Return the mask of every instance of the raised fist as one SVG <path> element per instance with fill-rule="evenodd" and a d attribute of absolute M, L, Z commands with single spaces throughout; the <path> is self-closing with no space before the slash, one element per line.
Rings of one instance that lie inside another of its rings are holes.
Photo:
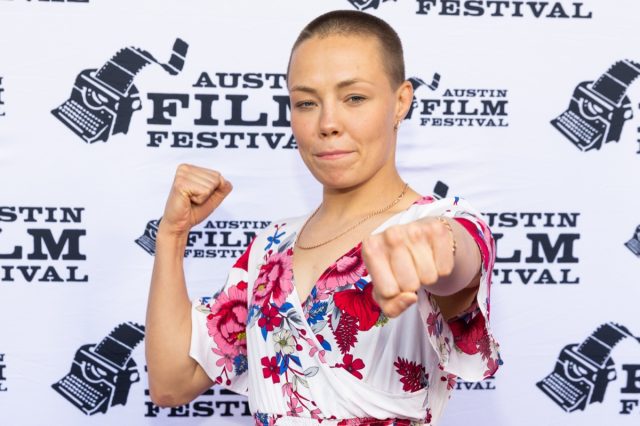
<path fill-rule="evenodd" d="M 175 176 L 160 225 L 162 231 L 177 235 L 186 235 L 192 227 L 199 223 L 209 216 L 232 190 L 232 184 L 223 178 L 219 172 L 213 170 L 186 164 L 181 164 L 177 169 Z"/>

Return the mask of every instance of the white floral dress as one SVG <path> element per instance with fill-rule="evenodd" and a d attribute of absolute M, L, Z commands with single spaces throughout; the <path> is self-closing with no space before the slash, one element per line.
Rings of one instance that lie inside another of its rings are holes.
<path fill-rule="evenodd" d="M 361 257 L 360 244 L 354 247 L 334 262 L 320 277 L 306 301 L 299 300 L 295 290 L 292 266 L 293 243 L 306 217 L 275 222 L 256 238 L 230 271 L 226 285 L 213 297 L 194 302 L 190 354 L 215 382 L 241 394 L 246 394 L 257 425 L 435 425 L 440 417 L 458 377 L 468 381 L 477 381 L 494 374 L 501 362 L 498 346 L 489 329 L 489 289 L 495 257 L 495 245 L 489 229 L 480 216 L 464 199 L 455 197 L 438 200 L 428 196 L 387 220 L 373 232 L 380 232 L 392 225 L 408 223 L 426 216 L 446 216 L 456 220 L 465 227 L 477 243 L 482 257 L 481 281 L 476 301 L 467 311 L 448 322 L 444 320 L 434 299 L 423 287 L 418 293 L 418 302 L 394 319 L 386 318 L 371 296 L 373 285 Z"/>

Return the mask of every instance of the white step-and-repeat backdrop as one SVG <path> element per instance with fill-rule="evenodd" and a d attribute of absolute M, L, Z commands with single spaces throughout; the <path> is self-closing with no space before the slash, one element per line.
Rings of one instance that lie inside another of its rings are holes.
<path fill-rule="evenodd" d="M 218 169 L 234 183 L 235 190 L 219 210 L 191 233 L 185 256 L 190 295 L 207 296 L 219 289 L 231 264 L 254 235 L 274 219 L 308 212 L 319 204 L 320 186 L 305 173 L 290 128 L 285 72 L 290 46 L 304 23 L 332 9 L 360 9 L 384 18 L 397 29 L 405 45 L 408 76 L 416 88 L 414 107 L 399 131 L 399 166 L 406 181 L 424 194 L 464 196 L 484 213 L 497 238 L 498 254 L 493 286 L 492 323 L 502 345 L 504 364 L 496 376 L 478 384 L 458 382 L 442 425 L 639 425 L 640 421 L 640 82 L 640 4 L 637 0 L 529 1 L 396 0 L 172 0 L 0 0 L 0 425 L 179 424 L 251 425 L 246 399 L 216 387 L 179 409 L 158 408 L 149 399 L 144 356 L 144 321 L 156 227 L 176 165 L 187 162 Z"/>

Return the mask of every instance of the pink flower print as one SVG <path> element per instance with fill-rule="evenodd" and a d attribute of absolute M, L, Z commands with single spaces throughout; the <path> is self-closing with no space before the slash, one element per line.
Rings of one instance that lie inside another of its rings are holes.
<path fill-rule="evenodd" d="M 225 353 L 219 349 L 213 348 L 212 351 L 216 354 L 220 356 L 220 358 L 216 363 L 217 366 L 220 366 L 225 365 L 226 370 L 230 372 L 233 371 L 233 358 L 230 353 Z"/>
<path fill-rule="evenodd" d="M 357 282 L 360 277 L 366 275 L 366 268 L 362 259 L 360 249 L 360 244 L 356 248 L 343 256 L 319 279 L 317 286 L 319 293 L 331 291 L 338 287 Z"/>
<path fill-rule="evenodd" d="M 207 326 L 210 337 L 212 336 L 221 353 L 233 357 L 241 353 L 246 355 L 246 321 L 248 312 L 246 303 L 247 297 L 246 286 L 243 290 L 240 285 L 230 287 L 227 292 L 220 292 L 211 308 L 211 312 L 207 318 Z"/>
<path fill-rule="evenodd" d="M 285 252 L 272 254 L 261 267 L 257 278 L 255 282 L 253 291 L 254 303 L 258 305 L 263 305 L 267 303 L 271 300 L 278 306 L 282 305 L 293 289 L 292 276 L 292 250 L 290 248 Z"/>
<path fill-rule="evenodd" d="M 283 397 L 285 394 L 290 397 L 292 395 L 293 391 L 292 387 L 292 383 L 285 383 L 282 387 L 282 391 Z"/>
<path fill-rule="evenodd" d="M 287 413 L 288 416 L 296 416 L 303 411 L 303 407 L 299 405 L 299 400 L 295 397 L 290 399 L 287 403 L 289 410 Z"/>
<path fill-rule="evenodd" d="M 414 202 L 414 204 L 419 205 L 429 204 L 435 201 L 435 198 L 431 196 L 425 196 L 421 198 Z"/>
<path fill-rule="evenodd" d="M 440 380 L 444 382 L 447 382 L 447 390 L 451 390 L 455 387 L 456 383 L 457 376 L 452 374 L 447 374 L 447 376 L 441 376 Z"/>

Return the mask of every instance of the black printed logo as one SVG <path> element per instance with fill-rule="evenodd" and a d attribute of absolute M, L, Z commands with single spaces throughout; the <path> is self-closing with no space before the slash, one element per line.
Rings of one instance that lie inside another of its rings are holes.
<path fill-rule="evenodd" d="M 4 117 L 6 114 L 5 110 L 4 112 L 4 107 L 3 94 L 5 90 L 3 86 L 3 78 L 4 77 L 0 76 L 0 117 Z"/>
<path fill-rule="evenodd" d="M 639 224 L 636 228 L 634 233 L 631 239 L 628 240 L 625 244 L 626 247 L 634 254 L 639 257 L 640 257 L 640 226 Z"/>
<path fill-rule="evenodd" d="M 208 417 L 229 419 L 231 417 L 250 417 L 251 413 L 246 397 L 218 386 L 208 389 L 188 404 L 172 407 L 160 407 L 154 404 L 150 399 L 145 401 L 145 412 L 144 416 L 152 418 L 161 417 L 171 418 L 198 417 Z M 144 395 L 149 398 L 150 393 L 147 388 Z"/>
<path fill-rule="evenodd" d="M 52 111 L 52 114 L 87 143 L 101 141 L 106 142 L 111 135 L 128 132 L 133 112 L 142 109 L 138 90 L 132 81 L 142 68 L 152 63 L 158 64 L 171 75 L 177 75 L 183 68 L 188 45 L 180 39 L 176 39 L 170 59 L 168 63 L 160 63 L 150 53 L 135 47 L 129 47 L 119 50 L 100 70 L 90 69 L 82 71 L 77 77 L 69 99 Z"/>
<path fill-rule="evenodd" d="M 479 89 L 475 88 L 467 89 L 458 87 L 452 88 L 444 87 L 440 93 L 436 94 L 441 84 L 441 77 L 440 73 L 434 73 L 433 77 L 426 81 L 414 75 L 408 79 L 414 90 L 414 97 L 409 110 L 405 118 L 409 120 L 418 120 L 421 126 L 444 127 L 508 127 L 508 113 L 507 109 L 509 102 L 507 97 L 508 89 Z M 430 89 L 430 92 L 424 92 L 423 87 Z"/>
<path fill-rule="evenodd" d="M 390 0 L 348 0 L 356 9 L 362 11 L 368 9 L 377 9 L 380 5 L 380 3 L 384 3 Z M 398 0 L 393 0 L 394 2 Z"/>
<path fill-rule="evenodd" d="M 142 236 L 134 241 L 149 254 L 154 256 L 156 251 L 156 241 L 158 229 L 160 221 L 159 218 L 155 220 L 150 220 L 147 224 L 144 232 Z"/>
<path fill-rule="evenodd" d="M 564 113 L 552 120 L 551 124 L 581 151 L 600 150 L 605 143 L 618 142 L 625 122 L 633 117 L 633 113 L 630 100 L 625 94 L 629 86 L 640 74 L 640 64 L 627 60 L 623 60 L 616 63 L 595 82 L 589 81 L 581 82 L 575 89 L 568 108 Z"/>
<path fill-rule="evenodd" d="M 602 403 L 609 383 L 616 379 L 616 371 L 614 362 L 611 356 L 611 352 L 616 345 L 625 338 L 630 337 L 640 343 L 640 339 L 633 336 L 626 327 L 611 322 L 602 325 L 580 344 L 570 344 L 564 347 L 558 357 L 554 370 L 536 385 L 542 391 L 554 402 L 565 411 L 570 412 L 586 409 L 588 405 L 598 402 Z M 640 365 L 631 364 L 624 364 L 621 369 L 626 373 L 625 385 L 620 391 L 624 394 L 640 394 Z M 638 399 L 621 399 L 622 410 L 619 414 L 629 414 L 634 406 L 638 406 Z"/>
<path fill-rule="evenodd" d="M 416 0 L 417 6 L 416 15 L 427 15 L 434 14 L 442 16 L 471 17 L 512 18 L 531 18 L 538 19 L 542 18 L 559 19 L 591 19 L 593 14 L 584 10 L 582 2 L 555 1 L 556 2 L 542 1 L 503 1 L 481 0 L 473 1 L 451 0 Z"/>
<path fill-rule="evenodd" d="M 22 206 L 0 206 L 0 282 L 5 283 L 23 282 L 34 283 L 84 283 L 89 281 L 89 276 L 82 270 L 87 258 L 81 247 L 87 233 L 83 226 L 83 217 L 86 210 L 82 207 Z"/>
<path fill-rule="evenodd" d="M 6 392 L 8 389 L 6 385 L 6 381 L 7 381 L 5 374 L 6 365 L 5 360 L 5 355 L 4 353 L 0 353 L 0 392 Z"/>
<path fill-rule="evenodd" d="M 269 221 L 247 220 L 209 220 L 192 229 L 189 233 L 184 256 L 190 258 L 237 258 L 242 254 L 259 231 L 267 227 L 270 223 Z M 148 221 L 142 235 L 135 240 L 136 244 L 152 256 L 156 254 L 156 240 L 160 219 Z"/>
<path fill-rule="evenodd" d="M 126 405 L 131 385 L 141 379 L 135 362 L 131 357 L 133 350 L 144 338 L 144 327 L 132 322 L 127 322 L 119 325 L 98 344 L 90 344 L 84 345 L 78 349 L 72 362 L 70 372 L 60 380 L 52 385 L 54 390 L 87 415 L 92 415 L 99 412 L 106 413 L 109 408 L 115 405 Z"/>

